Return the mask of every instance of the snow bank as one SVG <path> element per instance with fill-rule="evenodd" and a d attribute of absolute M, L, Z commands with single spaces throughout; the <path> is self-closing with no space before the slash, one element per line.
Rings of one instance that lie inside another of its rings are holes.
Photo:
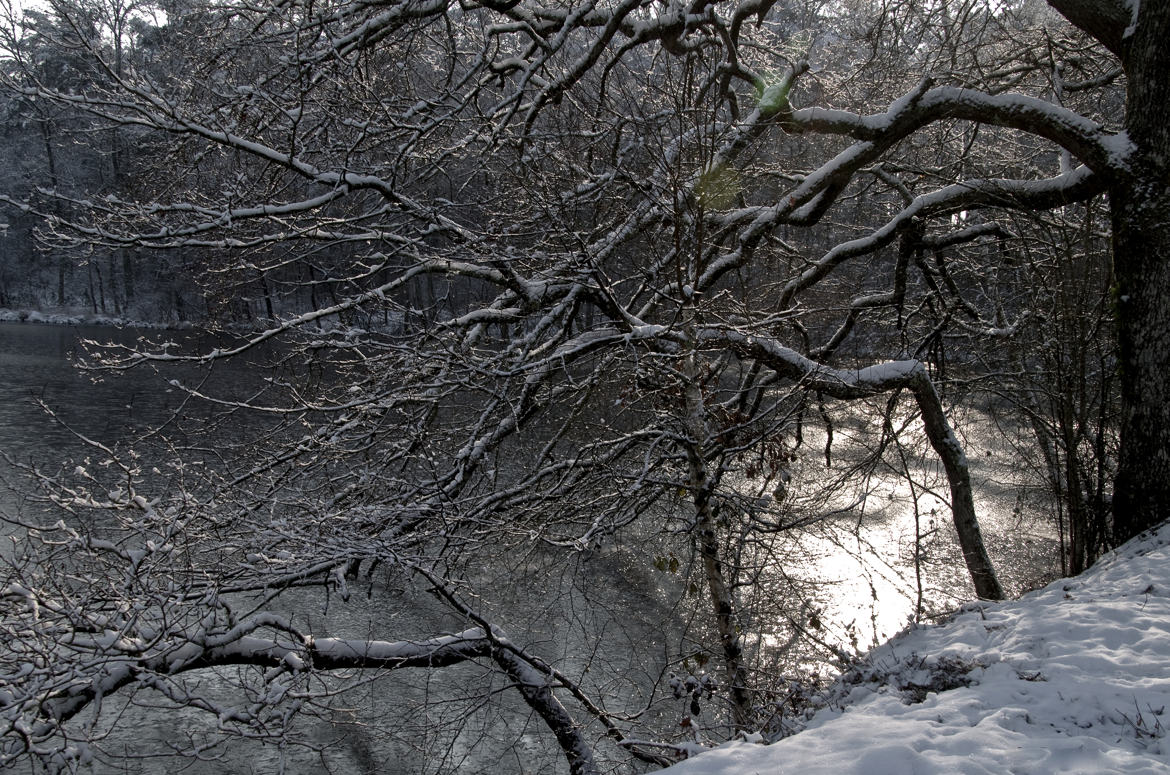
<path fill-rule="evenodd" d="M 0 322 L 23 322 L 50 325 L 75 326 L 94 326 L 166 329 L 181 329 L 193 327 L 191 323 L 166 323 L 152 322 L 102 314 L 77 314 L 57 312 L 42 312 L 35 310 L 23 310 L 0 309 Z"/>
<path fill-rule="evenodd" d="M 860 666 L 844 674 L 803 731 L 768 746 L 734 742 L 667 769 L 671 775 L 718 775 L 793 774 L 922 775 L 933 773 L 1015 773 L 1035 775 L 1050 773 L 1170 773 L 1170 741 L 1165 738 L 1170 702 L 1170 528 L 1169 524 L 1126 544 L 1080 577 L 1061 580 L 1010 603 L 969 605 L 945 624 L 912 630 L 873 650 Z"/>

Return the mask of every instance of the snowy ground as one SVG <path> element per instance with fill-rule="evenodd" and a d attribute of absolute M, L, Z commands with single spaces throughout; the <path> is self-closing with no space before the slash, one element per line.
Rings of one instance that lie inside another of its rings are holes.
<path fill-rule="evenodd" d="M 0 309 L 0 322 L 23 323 L 35 323 L 49 325 L 80 326 L 99 326 L 145 328 L 189 328 L 193 325 L 189 323 L 168 324 L 142 321 L 119 316 L 91 313 L 43 312 L 32 310 L 20 310 Z"/>
<path fill-rule="evenodd" d="M 734 742 L 666 770 L 673 775 L 816 775 L 924 775 L 930 773 L 1018 773 L 1025 775 L 1056 773 L 1170 773 L 1170 714 L 1162 712 L 1170 705 L 1170 523 L 1125 545 L 1078 578 L 1061 580 L 1009 603 L 969 605 L 946 624 L 915 629 L 871 651 L 864 662 L 843 676 L 804 730 L 769 746 Z"/>

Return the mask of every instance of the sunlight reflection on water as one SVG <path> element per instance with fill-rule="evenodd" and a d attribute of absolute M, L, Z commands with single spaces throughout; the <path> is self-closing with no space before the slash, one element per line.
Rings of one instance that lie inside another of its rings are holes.
<path fill-rule="evenodd" d="M 838 515 L 788 534 L 784 573 L 799 587 L 809 591 L 797 625 L 826 645 L 851 653 L 863 651 L 893 636 L 915 620 L 929 623 L 975 597 L 951 520 L 947 488 L 940 464 L 929 452 L 919 422 L 911 425 L 902 446 L 920 452 L 906 460 L 913 486 L 889 464 L 880 464 L 868 473 L 843 481 L 820 462 L 800 469 L 806 487 L 817 487 L 832 479 L 836 492 L 823 499 L 797 500 L 792 509 L 810 508 Z M 1016 451 L 1003 443 L 986 411 L 967 410 L 961 414 L 959 431 L 969 452 L 976 510 L 992 560 L 1009 597 L 1056 573 L 1057 537 L 1048 520 L 1048 503 L 1034 489 L 1028 470 L 1019 464 Z M 834 469 L 859 463 L 875 442 L 878 426 L 868 435 L 862 430 L 836 434 Z M 762 634 L 763 648 L 777 648 L 788 642 L 791 633 L 781 630 Z M 806 440 L 814 450 L 824 443 L 824 436 L 806 428 Z"/>

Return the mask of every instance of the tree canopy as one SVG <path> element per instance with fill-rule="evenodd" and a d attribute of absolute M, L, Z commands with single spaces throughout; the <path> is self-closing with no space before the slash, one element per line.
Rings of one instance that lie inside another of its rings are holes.
<path fill-rule="evenodd" d="M 160 341 L 103 350 L 94 369 L 162 374 L 199 401 L 238 415 L 255 434 L 241 450 L 177 450 L 166 472 L 121 449 L 95 450 L 109 465 L 39 480 L 62 519 L 10 515 L 20 539 L 5 572 L 1 760 L 67 769 L 96 755 L 86 716 L 106 696 L 132 687 L 209 714 L 235 735 L 294 740 L 294 717 L 333 690 L 318 675 L 342 669 L 432 669 L 479 660 L 508 681 L 546 725 L 572 772 L 597 772 L 596 738 L 651 764 L 682 751 L 634 705 L 606 697 L 605 680 L 559 667 L 515 632 L 485 579 L 508 553 L 577 564 L 624 542 L 661 542 L 661 563 L 675 574 L 684 556 L 703 654 L 720 668 L 673 691 L 698 705 L 718 693 L 723 735 L 765 728 L 775 705 L 746 651 L 742 610 L 785 535 L 833 511 L 792 501 L 805 427 L 821 424 L 832 456 L 831 401 L 883 400 L 871 429 L 883 450 L 896 442 L 898 425 L 917 421 L 943 469 L 961 555 L 978 597 L 1004 597 L 977 524 L 969 465 L 941 395 L 987 373 L 1018 388 L 1059 487 L 1077 492 L 1074 563 L 1165 518 L 1168 499 L 1170 275 L 1161 257 L 1169 236 L 1166 10 L 1150 2 L 805 2 L 677 0 L 136 3 L 58 0 L 6 26 L 3 87 L 13 110 L 38 122 L 47 160 L 63 134 L 87 139 L 111 172 L 92 186 L 48 177 L 0 199 L 39 223 L 44 243 L 118 257 L 128 290 L 142 265 L 181 255 L 224 316 L 250 295 L 262 299 L 259 328 L 222 346 L 190 352 Z M 457 632 L 343 638 L 309 630 L 286 610 L 306 586 L 344 597 L 360 577 L 385 602 L 383 574 L 410 579 L 461 621 Z M 272 373 L 236 394 L 204 386 L 200 371 L 228 359 L 271 361 Z M 198 671 L 240 665 L 247 706 L 200 697 L 189 680 Z M 1083 390 L 1045 415 L 1075 371 Z M 1073 330 L 1079 303 L 1094 305 L 1093 327 Z M 1120 381 L 1120 420 L 1112 417 L 1112 374 Z M 1118 346 L 1091 350 L 1118 325 Z"/>

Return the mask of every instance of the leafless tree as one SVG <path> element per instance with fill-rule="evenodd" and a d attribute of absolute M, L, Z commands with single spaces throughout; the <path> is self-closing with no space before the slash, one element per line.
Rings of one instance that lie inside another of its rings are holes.
<path fill-rule="evenodd" d="M 758 724 L 738 612 L 736 536 L 780 534 L 800 518 L 783 503 L 789 440 L 809 402 L 908 395 L 947 477 L 956 532 L 977 596 L 1003 597 L 978 529 L 967 463 L 932 377 L 941 341 L 956 326 L 1000 336 L 1035 311 L 982 297 L 961 263 L 1014 236 L 1004 212 L 1055 210 L 1109 192 L 1119 290 L 1124 407 L 1114 530 L 1123 537 L 1161 519 L 1167 483 L 1164 318 L 1167 130 L 1153 109 L 1169 72 L 1160 41 L 1170 14 L 1153 4 L 1050 2 L 1091 40 L 1031 4 L 911 2 L 883 8 L 776 7 L 770 2 L 460 2 L 180 5 L 167 8 L 159 60 L 127 69 L 95 45 L 102 83 L 78 92 L 26 77 L 6 82 L 14 92 L 135 132 L 167 153 L 137 196 L 94 200 L 43 190 L 77 218 L 40 208 L 50 228 L 106 250 L 203 250 L 215 277 L 309 286 L 318 300 L 309 311 L 269 307 L 272 326 L 233 345 L 191 354 L 151 345 L 105 353 L 107 370 L 207 366 L 276 344 L 283 371 L 246 395 L 221 395 L 184 380 L 192 398 L 273 419 L 262 441 L 229 465 L 179 471 L 164 488 L 136 463 L 119 464 L 116 489 L 81 467 L 73 482 L 44 481 L 55 504 L 77 515 L 57 526 L 24 519 L 4 598 L 8 632 L 5 761 L 31 756 L 63 765 L 89 754 L 70 742 L 69 718 L 114 690 L 139 685 L 195 706 L 179 680 L 191 669 L 247 662 L 275 689 L 226 721 L 259 729 L 270 723 L 293 687 L 330 668 L 431 666 L 485 659 L 510 678 L 555 736 L 573 772 L 594 771 L 591 743 L 559 698 L 650 761 L 670 750 L 628 740 L 629 724 L 527 648 L 514 645 L 459 593 L 500 548 L 588 553 L 627 536 L 685 539 L 705 594 L 731 730 Z M 272 612 L 284 591 L 314 584 L 337 590 L 374 564 L 419 575 L 469 623 L 464 632 L 409 641 L 318 638 Z M 1130 103 L 1123 122 L 1108 104 L 1124 83 Z M 1061 43 L 1048 61 L 1033 54 L 1044 35 Z"/>

